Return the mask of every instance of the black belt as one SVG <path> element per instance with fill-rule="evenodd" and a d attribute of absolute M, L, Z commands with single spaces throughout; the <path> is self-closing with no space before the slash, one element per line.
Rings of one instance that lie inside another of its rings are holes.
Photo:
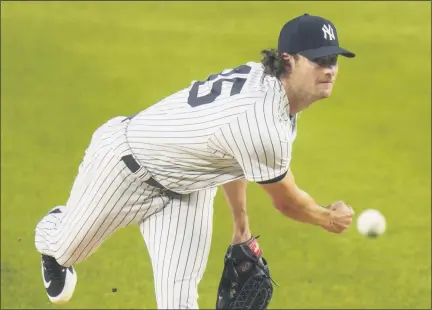
<path fill-rule="evenodd" d="M 122 160 L 132 173 L 133 173 L 137 172 L 140 168 L 140 164 L 136 161 L 132 155 L 126 155 L 122 157 Z M 154 178 L 150 177 L 151 178 L 144 182 L 154 187 L 162 189 L 167 193 L 171 195 L 179 195 L 179 194 L 167 189 L 164 187 L 157 181 Z"/>

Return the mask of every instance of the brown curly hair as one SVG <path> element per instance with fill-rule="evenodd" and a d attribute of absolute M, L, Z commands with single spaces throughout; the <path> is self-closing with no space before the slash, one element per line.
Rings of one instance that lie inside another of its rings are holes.
<path fill-rule="evenodd" d="M 261 62 L 264 67 L 264 74 L 265 74 L 279 78 L 283 75 L 289 75 L 291 71 L 290 63 L 283 59 L 282 55 L 275 49 L 266 49 L 261 51 L 262 56 Z M 293 56 L 296 61 L 298 59 L 298 55 L 294 54 Z"/>

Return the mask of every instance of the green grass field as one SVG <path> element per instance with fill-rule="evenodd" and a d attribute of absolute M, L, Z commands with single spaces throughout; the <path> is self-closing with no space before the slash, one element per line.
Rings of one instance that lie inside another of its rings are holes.
<path fill-rule="evenodd" d="M 431 33 L 430 2 L 175 2 L 1 2 L 1 307 L 6 309 L 19 308 L 156 308 L 150 262 L 144 242 L 136 226 L 123 229 L 107 240 L 93 256 L 77 266 L 78 283 L 74 298 L 65 306 L 54 306 L 48 302 L 41 279 L 39 255 L 34 247 L 34 227 L 51 207 L 66 201 L 79 164 L 94 129 L 113 116 L 132 114 L 198 79 L 251 60 L 260 60 L 260 49 L 275 47 L 280 28 L 288 19 L 306 12 L 327 17 L 337 25 L 342 45 L 358 54 L 356 59 L 341 59 L 338 82 L 332 97 L 315 105 L 301 116 L 291 167 L 300 186 L 323 204 L 341 199 L 354 206 L 357 215 L 366 208 L 380 209 L 388 220 L 388 230 L 381 238 L 370 240 L 359 235 L 353 225 L 344 235 L 333 235 L 314 227 L 297 223 L 279 214 L 258 186 L 251 184 L 248 190 L 250 219 L 253 232 L 261 235 L 260 243 L 278 285 L 269 308 L 430 308 L 431 304 Z M 224 253 L 231 237 L 230 213 L 220 190 L 216 200 L 212 246 L 208 265 L 199 289 L 201 308 L 214 308 Z"/>

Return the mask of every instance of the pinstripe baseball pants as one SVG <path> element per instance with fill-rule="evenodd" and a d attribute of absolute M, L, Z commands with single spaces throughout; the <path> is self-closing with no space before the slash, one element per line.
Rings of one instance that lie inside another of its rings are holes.
<path fill-rule="evenodd" d="M 169 195 L 164 190 L 145 183 L 150 176 L 143 166 L 133 173 L 121 159 L 126 155 L 131 155 L 126 138 L 126 122 L 122 122 L 126 117 L 117 117 L 110 120 L 96 130 L 80 166 L 66 205 L 57 207 L 61 212 L 49 213 L 38 223 L 35 232 L 35 246 L 40 253 L 54 257 L 60 265 L 67 267 L 80 262 L 89 257 L 114 231 L 132 224 L 138 224 L 148 249 L 152 263 L 157 306 L 161 309 L 177 309 L 198 308 L 198 298 L 197 287 L 203 275 L 207 262 L 210 247 L 212 231 L 213 205 L 216 188 L 185 195 Z"/>

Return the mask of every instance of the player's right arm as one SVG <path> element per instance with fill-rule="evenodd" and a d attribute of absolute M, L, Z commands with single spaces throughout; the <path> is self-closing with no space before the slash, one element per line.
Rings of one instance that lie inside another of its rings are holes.
<path fill-rule="evenodd" d="M 265 95 L 262 102 L 257 101 L 255 105 L 237 118 L 221 128 L 214 134 L 210 141 L 214 149 L 232 156 L 241 165 L 246 181 L 259 183 L 270 196 L 276 208 L 283 214 L 295 220 L 302 222 L 320 226 L 331 232 L 342 232 L 348 227 L 352 219 L 352 209 L 343 203 L 338 202 L 326 208 L 320 206 L 305 192 L 296 186 L 292 173 L 289 168 L 292 148 L 292 142 L 289 135 L 290 123 L 280 120 L 279 109 L 285 105 L 282 97 L 270 89 Z"/>
<path fill-rule="evenodd" d="M 351 208 L 342 202 L 338 202 L 326 208 L 317 204 L 311 196 L 296 185 L 294 177 L 290 169 L 288 169 L 287 174 L 280 180 L 275 181 L 259 182 L 260 186 L 268 193 L 272 200 L 275 207 L 283 214 L 288 217 L 297 221 L 314 225 L 319 226 L 331 232 L 340 233 L 348 228 L 352 221 L 353 212 Z"/>

